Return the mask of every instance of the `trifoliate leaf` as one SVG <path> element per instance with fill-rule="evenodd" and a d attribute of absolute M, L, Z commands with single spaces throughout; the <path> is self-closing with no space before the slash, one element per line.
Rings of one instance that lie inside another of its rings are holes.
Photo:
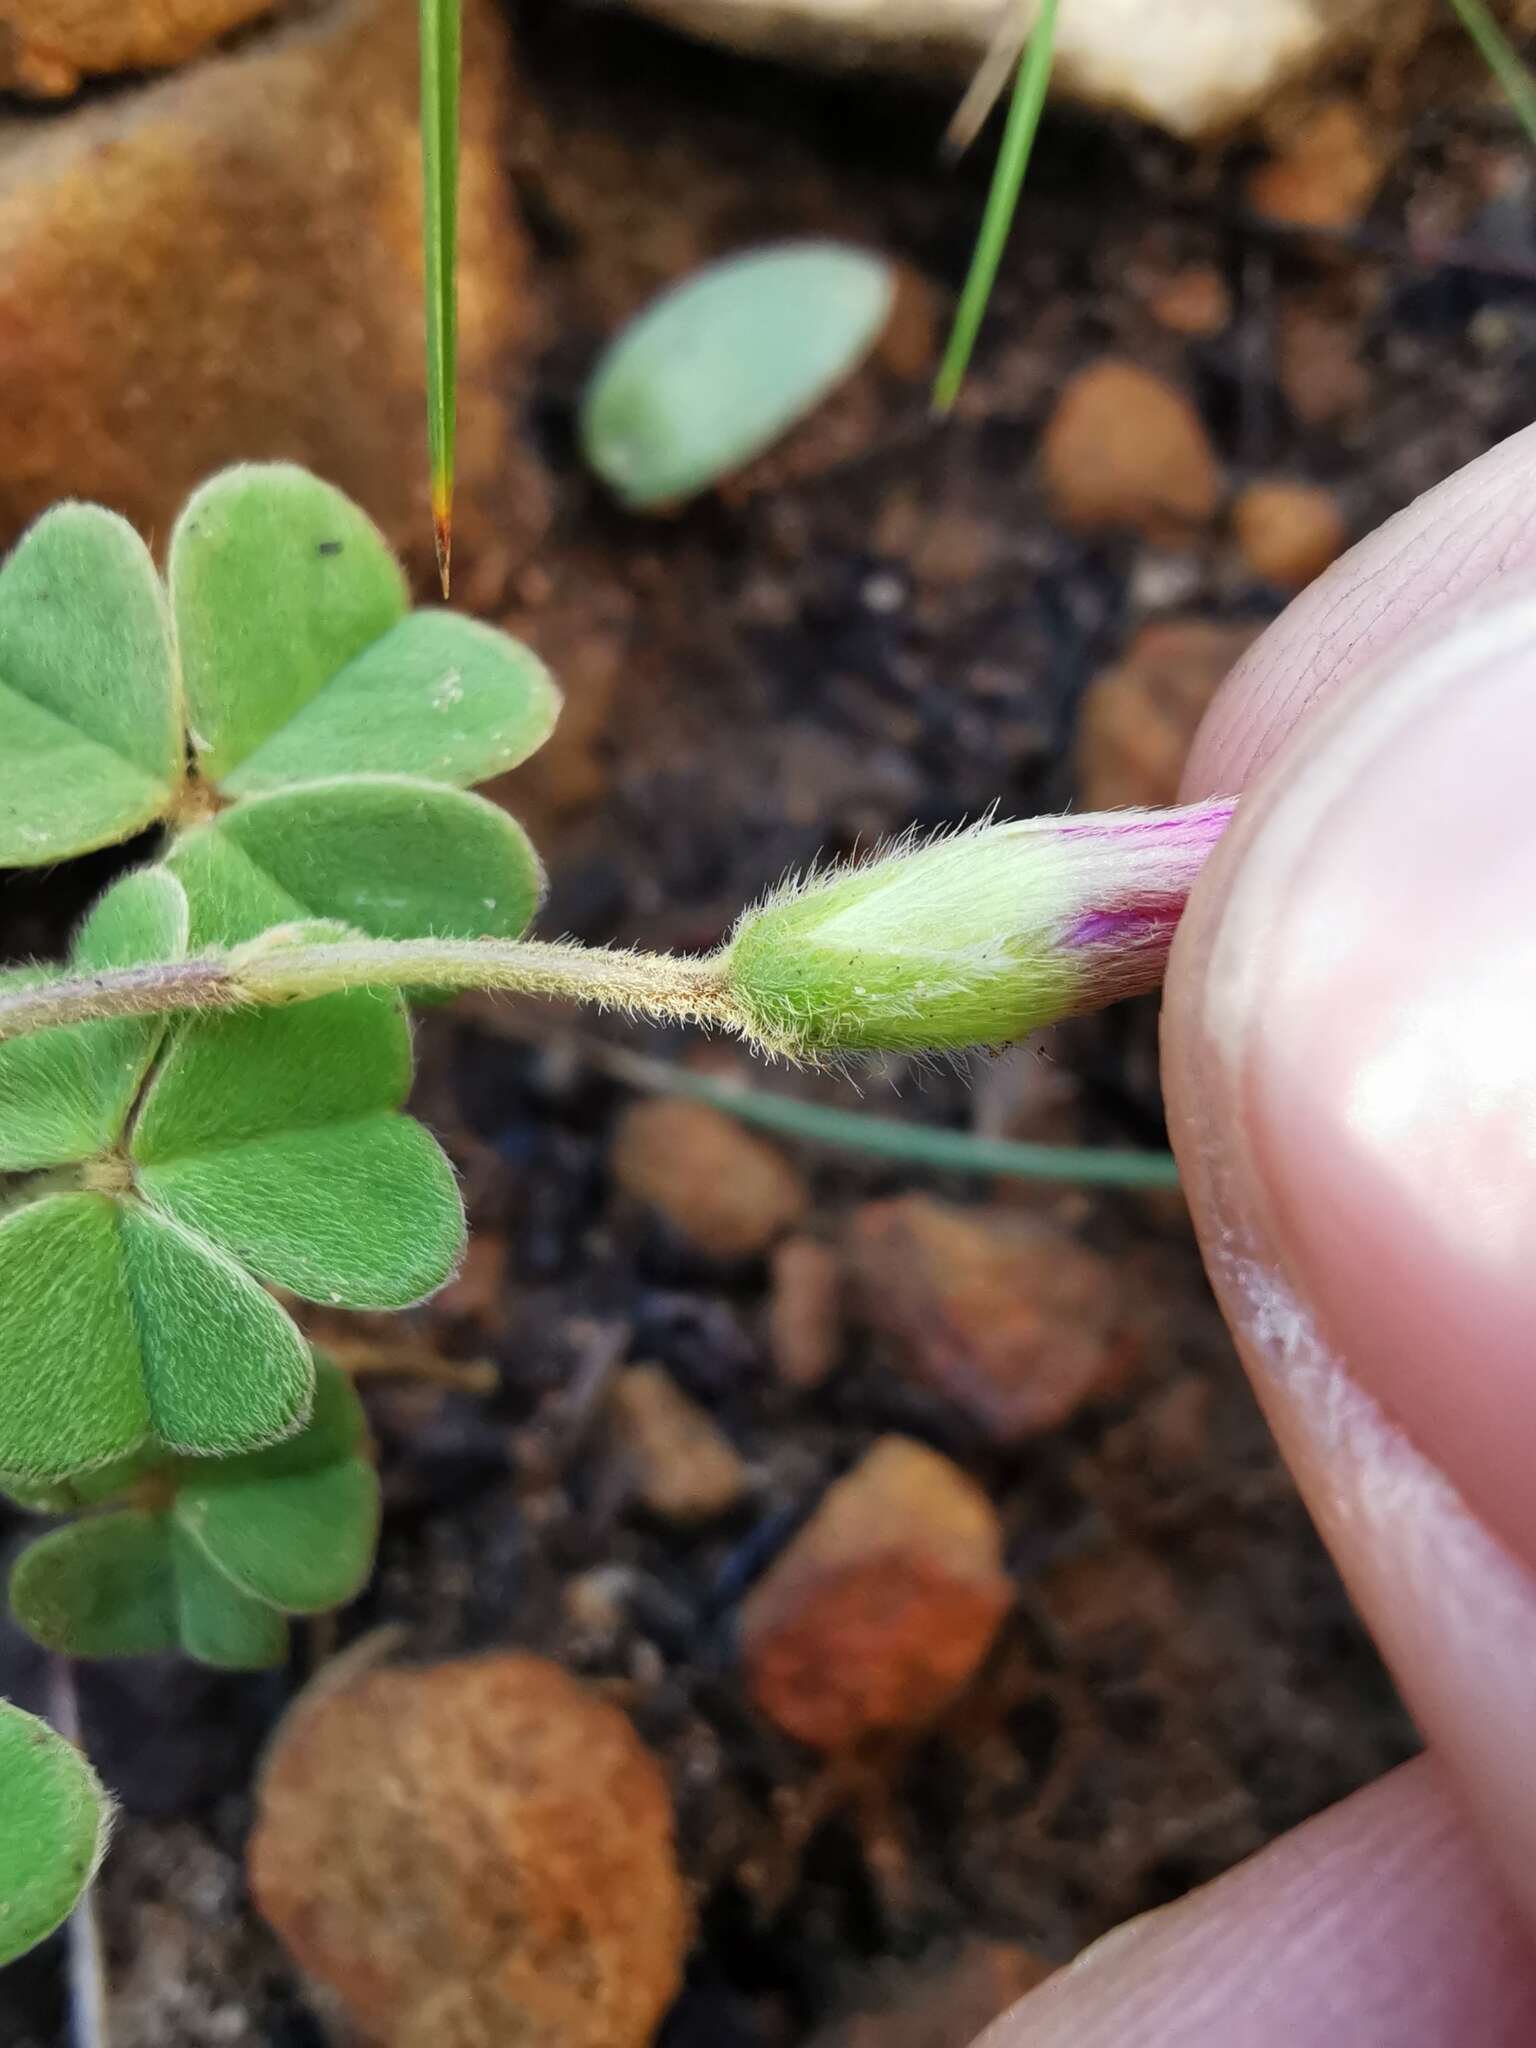
<path fill-rule="evenodd" d="M 116 1475 L 137 1496 L 135 1505 L 93 1515 L 41 1537 L 22 1553 L 10 1578 L 11 1607 L 22 1626 L 45 1647 L 80 1656 L 139 1655 L 180 1648 L 204 1661 L 233 1668 L 256 1668 L 281 1660 L 287 1642 L 281 1614 L 320 1611 L 352 1598 L 366 1580 L 378 1532 L 378 1482 L 366 1455 L 366 1427 L 351 1381 L 326 1359 L 317 1356 L 314 1412 L 302 1432 L 263 1451 L 214 1461 L 168 1457 Z M 39 1504 L 57 1510 L 69 1503 L 53 1499 Z"/>
<path fill-rule="evenodd" d="M 344 666 L 397 623 L 408 607 L 405 579 L 385 539 L 362 511 L 342 494 L 296 466 L 276 464 L 235 467 L 216 476 L 194 493 L 177 523 L 171 542 L 168 572 L 190 722 L 203 773 L 217 784 L 317 695 Z"/>
<path fill-rule="evenodd" d="M 165 1027 L 163 1018 L 146 1017 L 108 1021 L 48 1031 L 0 1044 L 0 1171 L 21 1171 L 85 1160 L 115 1145 Z M 189 927 L 186 896 L 177 880 L 162 869 L 146 869 L 127 875 L 106 892 L 87 918 L 76 939 L 68 968 L 87 973 L 183 956 Z M 0 977 L 0 986 L 20 986 L 52 978 L 48 971 L 27 969 Z"/>
<path fill-rule="evenodd" d="M 469 936 L 516 937 L 526 928 L 542 897 L 543 871 L 527 836 L 511 818 L 486 800 L 413 777 L 358 775 L 245 799 L 211 823 L 181 837 L 168 863 L 187 888 L 192 908 L 192 947 L 237 943 L 294 917 L 335 919 L 374 937 Z"/>
<path fill-rule="evenodd" d="M 5 1702 L 0 1702 L 0 1967 L 15 1960 L 62 1924 L 91 1880 L 105 1850 L 110 1821 L 110 1802 L 81 1753 L 43 1722 Z"/>
<path fill-rule="evenodd" d="M 713 264 L 666 292 L 627 326 L 598 363 L 583 401 L 580 434 L 589 463 L 626 504 L 639 509 L 677 503 L 747 463 L 820 402 L 870 349 L 891 312 L 893 281 L 889 266 L 866 253 L 829 242 L 804 242 L 759 250 Z"/>
<path fill-rule="evenodd" d="M 183 744 L 170 631 L 161 585 L 145 547 L 125 521 L 99 507 L 70 503 L 43 515 L 0 569 L 0 866 L 37 866 L 127 837 L 164 812 L 183 773 Z"/>
<path fill-rule="evenodd" d="M 149 1201 L 225 1248 L 262 1277 L 311 1299 L 357 1307 L 399 1307 L 431 1293 L 449 1277 L 463 1248 L 463 1213 L 450 1165 L 423 1127 L 397 1113 L 411 1079 L 408 1026 L 398 997 L 365 989 L 281 1009 L 192 1020 L 179 1029 L 163 1059 L 131 1138 L 137 1185 Z"/>
<path fill-rule="evenodd" d="M 26 1632 L 46 1647 L 71 1656 L 98 1658 L 149 1655 L 182 1649 L 204 1662 L 234 1669 L 262 1668 L 282 1660 L 288 1635 L 281 1615 L 231 1582 L 167 1512 L 128 1509 L 93 1516 L 42 1536 L 21 1553 L 12 1572 L 9 1591 L 12 1610 Z"/>
<path fill-rule="evenodd" d="M 458 786 L 468 785 L 517 766 L 548 738 L 559 712 L 560 696 L 545 667 L 529 649 L 494 628 L 450 612 L 421 610 L 408 615 L 333 676 L 313 698 L 221 780 L 225 792 L 242 796 L 353 773 L 400 774 Z"/>
<path fill-rule="evenodd" d="M 0 1221 L 0 1467 L 25 1479 L 60 1477 L 128 1456 L 147 1442 L 202 1455 L 226 1455 L 278 1440 L 302 1423 L 311 1397 L 312 1371 L 307 1350 L 284 1311 L 233 1260 L 186 1228 L 128 1198 L 86 1192 L 46 1196 Z"/>

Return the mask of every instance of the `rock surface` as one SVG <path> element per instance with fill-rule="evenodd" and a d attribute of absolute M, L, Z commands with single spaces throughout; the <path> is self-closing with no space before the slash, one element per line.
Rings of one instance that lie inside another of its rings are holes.
<path fill-rule="evenodd" d="M 1065 94 L 1156 123 L 1182 136 L 1218 134 L 1250 116 L 1285 86 L 1390 34 L 1398 46 L 1434 18 L 1431 10 L 1392 0 L 1121 0 L 1074 0 L 1059 13 L 1053 85 Z M 1007 0 L 637 0 L 643 9 L 692 32 L 739 49 L 851 68 L 877 64 L 931 79 L 935 74 L 963 78 L 973 71 L 1005 21 Z M 1505 9 L 1521 18 L 1526 0 Z"/>
<path fill-rule="evenodd" d="M 768 1318 L 768 1344 L 777 1375 L 786 1386 L 803 1391 L 820 1386 L 837 1364 L 844 1333 L 842 1268 L 833 1249 L 810 1237 L 796 1236 L 781 1243 L 773 1253 Z"/>
<path fill-rule="evenodd" d="M 841 1750 L 875 1734 L 923 1727 L 947 1706 L 977 1671 L 1012 1600 L 1012 1587 L 1002 1568 L 1000 1525 L 987 1496 L 955 1464 L 909 1438 L 881 1437 L 852 1470 L 830 1487 L 808 1521 L 760 1579 L 743 1606 L 739 1630 L 748 1690 L 759 1709 L 789 1734 L 819 1750 Z"/>
<path fill-rule="evenodd" d="M 1105 357 L 1081 370 L 1066 386 L 1045 429 L 1040 453 L 1046 488 L 1060 517 L 1078 530 L 1133 528 L 1157 540 L 1176 539 L 1213 518 L 1223 493 L 1221 471 L 1198 412 L 1186 394 L 1136 363 Z"/>
<path fill-rule="evenodd" d="M 1379 133 L 1362 107 L 1349 99 L 1333 98 L 1320 105 L 1288 133 L 1281 148 L 1251 173 L 1247 185 L 1248 202 L 1264 216 L 1290 226 L 1340 230 L 1358 224 L 1372 204 L 1387 169 L 1388 158 Z"/>
<path fill-rule="evenodd" d="M 415 11 L 389 0 L 328 0 L 313 17 L 262 32 L 163 80 L 81 106 L 0 126 L 0 545 L 60 495 L 104 501 L 162 543 L 181 501 L 203 476 L 233 459 L 299 459 L 359 499 L 396 540 L 421 548 L 426 531 Z M 461 271 L 460 536 L 473 550 L 478 493 L 495 486 L 497 504 L 526 506 L 525 547 L 542 518 L 542 484 L 511 441 L 508 367 L 527 340 L 526 245 L 498 159 L 512 107 L 505 28 L 488 0 L 466 9 Z M 527 488 L 508 489 L 509 468 Z"/>
<path fill-rule="evenodd" d="M 646 1507 L 665 1520 L 686 1524 L 712 1519 L 728 1512 L 742 1499 L 747 1477 L 744 1460 L 710 1415 L 681 1391 L 661 1366 L 641 1364 L 628 1369 L 618 1378 L 611 1396 L 615 1420 L 632 1472 L 637 1496 Z"/>
<path fill-rule="evenodd" d="M 263 1775 L 248 1867 L 257 1904 L 305 1969 L 331 1989 L 362 2031 L 393 2048 L 645 2048 L 679 1985 L 689 1920 L 674 1854 L 671 1804 L 660 1770 L 625 1716 L 545 1659 L 509 1653 L 422 1668 L 382 1670 L 301 1699 L 280 1730 Z"/>
<path fill-rule="evenodd" d="M 1169 618 L 1151 622 L 1139 631 L 1119 662 L 1095 677 L 1084 696 L 1078 730 L 1076 772 L 1078 793 L 1084 809 L 1168 805 L 1177 801 L 1180 779 L 1196 731 L 1221 682 L 1255 639 L 1258 627 L 1190 618 Z"/>
<path fill-rule="evenodd" d="M 72 93 L 86 77 L 178 65 L 224 35 L 271 12 L 279 0 L 0 0 L 0 89 L 51 98 Z"/>
<path fill-rule="evenodd" d="M 1344 517 L 1336 499 L 1326 488 L 1297 480 L 1274 478 L 1257 481 L 1244 488 L 1233 509 L 1234 529 L 1245 561 L 1258 576 L 1286 591 L 1299 590 L 1325 570 L 1343 550 L 1347 539 Z"/>
<path fill-rule="evenodd" d="M 866 1204 L 849 1223 L 848 1247 L 857 1300 L 865 1320 L 888 1338 L 894 1364 L 944 1394 L 1001 1441 L 1011 1442 L 1059 1425 L 1121 1373 L 1127 1361 L 1113 1266 L 1053 1225 L 1011 1213 L 953 1206 L 919 1194 Z"/>
<path fill-rule="evenodd" d="M 760 1254 L 804 1216 L 810 1194 L 801 1176 L 778 1151 L 709 1105 L 674 1099 L 658 1099 L 634 1105 L 622 1118 L 614 1143 L 611 1170 L 625 1191 L 659 1211 L 679 1234 L 707 1255 L 725 1260 Z"/>

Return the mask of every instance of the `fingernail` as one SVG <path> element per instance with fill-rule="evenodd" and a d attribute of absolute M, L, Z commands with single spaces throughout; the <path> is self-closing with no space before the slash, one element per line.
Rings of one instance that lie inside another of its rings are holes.
<path fill-rule="evenodd" d="M 1536 1565 L 1536 827 L 1536 597 L 1522 595 L 1399 656 L 1293 744 L 1243 806 L 1233 845 L 1220 856 L 1231 887 L 1207 935 L 1198 1041 L 1223 1071 L 1220 1099 L 1240 1128 L 1240 1155 L 1263 1207 L 1262 1234 L 1290 1287 L 1361 1386 L 1526 1565 Z"/>

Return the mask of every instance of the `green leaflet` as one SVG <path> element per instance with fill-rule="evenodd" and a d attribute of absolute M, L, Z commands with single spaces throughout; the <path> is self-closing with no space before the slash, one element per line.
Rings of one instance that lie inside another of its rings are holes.
<path fill-rule="evenodd" d="M 217 783 L 314 697 L 339 670 L 405 615 L 409 599 L 403 575 L 386 541 L 366 515 L 342 494 L 296 466 L 245 465 L 222 472 L 198 489 L 182 512 L 172 536 L 168 574 L 191 727 L 203 774 Z"/>
<path fill-rule="evenodd" d="M 0 1045 L 0 1171 L 21 1171 L 86 1160 L 115 1144 L 166 1025 L 163 1018 L 111 1021 L 52 1031 Z M 76 938 L 68 966 L 83 973 L 184 956 L 188 932 L 188 908 L 184 890 L 165 870 L 147 869 L 126 876 L 107 891 L 88 916 Z M 12 984 L 46 978 L 47 971 L 27 969 L 0 978 Z"/>
<path fill-rule="evenodd" d="M 0 1967 L 15 1960 L 62 1924 L 91 1880 L 106 1848 L 111 1806 L 95 1774 L 77 1750 L 43 1722 L 5 1702 L 0 1702 Z"/>
<path fill-rule="evenodd" d="M 543 889 L 543 871 L 526 833 L 500 809 L 480 798 L 418 778 L 357 775 L 246 799 L 214 821 L 182 836 L 168 861 L 191 897 L 191 948 L 248 940 L 275 923 L 305 917 L 335 919 L 374 937 L 519 936 L 536 911 Z"/>
<path fill-rule="evenodd" d="M 125 521 L 99 507 L 68 503 L 42 516 L 0 569 L 0 866 L 35 866 L 124 838 L 162 814 L 182 776 L 181 722 L 171 638 L 162 589 L 145 547 Z"/>
<path fill-rule="evenodd" d="M 362 1412 L 350 1383 L 328 1360 L 316 1357 L 315 1413 L 301 1433 L 266 1451 L 212 1463 L 170 1459 L 136 1476 L 156 1493 L 155 1503 L 97 1514 L 38 1538 L 17 1560 L 9 1587 L 13 1610 L 29 1634 L 47 1647 L 80 1656 L 139 1655 L 180 1648 L 204 1662 L 235 1668 L 255 1668 L 282 1660 L 286 1647 L 285 1614 L 322 1611 L 354 1597 L 367 1578 L 378 1533 L 378 1482 L 368 1460 Z"/>
<path fill-rule="evenodd" d="M 409 1028 L 399 997 L 366 989 L 277 1010 L 191 1021 L 176 1032 L 146 1099 L 130 1141 L 136 1182 L 148 1201 L 233 1254 L 262 1277 L 311 1299 L 357 1307 L 397 1307 L 422 1298 L 448 1279 L 463 1249 L 463 1214 L 451 1168 L 430 1134 L 397 1111 L 411 1080 Z"/>
<path fill-rule="evenodd" d="M 894 284 L 889 266 L 869 254 L 830 242 L 802 242 L 757 250 L 712 264 L 666 292 L 628 325 L 601 358 L 583 400 L 580 427 L 586 459 L 623 502 L 639 510 L 689 498 L 752 459 L 819 403 L 868 353 L 889 316 Z"/>
<path fill-rule="evenodd" d="M 551 734 L 560 706 L 559 694 L 543 665 L 529 649 L 489 626 L 450 612 L 422 610 L 411 613 L 331 677 L 316 695 L 221 781 L 224 791 L 236 797 L 355 773 L 409 775 L 456 786 L 469 785 L 510 769 L 531 755 Z"/>
<path fill-rule="evenodd" d="M 129 1456 L 148 1443 L 202 1455 L 225 1455 L 277 1440 L 299 1425 L 308 1410 L 313 1379 L 307 1350 L 287 1315 L 236 1263 L 191 1231 L 129 1199 L 86 1192 L 45 1196 L 0 1221 L 0 1467 L 25 1480 L 59 1478 Z"/>

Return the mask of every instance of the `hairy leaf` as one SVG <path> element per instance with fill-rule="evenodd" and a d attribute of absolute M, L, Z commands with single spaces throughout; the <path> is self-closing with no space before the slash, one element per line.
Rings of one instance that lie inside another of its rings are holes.
<path fill-rule="evenodd" d="M 204 774 L 218 783 L 319 693 L 337 672 L 395 624 L 408 609 L 405 578 L 386 541 L 366 515 L 342 494 L 296 466 L 274 464 L 233 467 L 197 490 L 179 518 L 170 547 L 169 578 L 190 721 Z"/>
<path fill-rule="evenodd" d="M 627 326 L 600 360 L 582 403 L 581 434 L 587 460 L 626 504 L 642 509 L 684 500 L 751 460 L 809 411 L 866 355 L 889 316 L 894 286 L 889 266 L 867 253 L 830 242 L 803 242 L 762 249 L 715 263 L 667 291 Z"/>
<path fill-rule="evenodd" d="M 189 1485 L 179 1493 L 175 1512 L 179 1526 L 200 1545 L 219 1570 L 250 1596 L 288 1612 L 319 1612 L 342 1604 L 359 1593 L 371 1569 L 379 1518 L 378 1478 L 366 1463 L 353 1457 L 333 1467 L 236 1483 Z"/>
<path fill-rule="evenodd" d="M 91 1880 L 105 1850 L 112 1809 L 99 1782 L 80 1752 L 43 1722 L 5 1702 L 0 1702 L 0 1967 L 11 1962 L 44 1939 L 64 1921 Z"/>
<path fill-rule="evenodd" d="M 276 922 L 305 917 L 336 919 L 374 937 L 465 936 L 517 937 L 526 928 L 542 897 L 543 871 L 527 836 L 511 818 L 486 800 L 413 777 L 358 775 L 246 799 L 214 821 L 181 837 L 169 860 L 191 898 L 192 948 L 253 938 Z"/>
<path fill-rule="evenodd" d="M 463 1248 L 463 1217 L 452 1169 L 423 1127 L 396 1112 L 410 1084 L 409 1028 L 398 996 L 364 989 L 283 1009 L 190 1021 L 178 1030 L 147 1098 L 131 1140 L 137 1183 L 148 1200 L 230 1251 L 259 1275 L 308 1298 L 352 1306 L 395 1307 L 420 1299 L 447 1280 Z"/>
<path fill-rule="evenodd" d="M 50 511 L 28 532 L 0 571 L 0 866 L 36 866 L 126 837 L 164 812 L 182 775 L 182 736 L 169 625 L 160 583 L 145 546 L 125 521 L 99 507 L 71 503 Z"/>
<path fill-rule="evenodd" d="M 0 1467 L 25 1479 L 61 1477 L 126 1457 L 148 1442 L 201 1455 L 225 1455 L 279 1439 L 300 1425 L 308 1410 L 313 1380 L 308 1351 L 287 1316 L 241 1267 L 195 1233 L 131 1200 L 86 1192 L 46 1196 L 0 1221 Z"/>
<path fill-rule="evenodd" d="M 338 672 L 308 703 L 222 780 L 227 792 L 241 796 L 358 772 L 409 775 L 460 787 L 508 770 L 528 757 L 548 738 L 559 712 L 560 696 L 545 667 L 527 647 L 493 628 L 451 612 L 423 610 L 408 615 Z"/>
<path fill-rule="evenodd" d="M 164 1030 L 163 1018 L 127 1018 L 54 1030 L 0 1044 L 0 1171 L 20 1171 L 86 1160 L 115 1144 Z M 76 939 L 68 966 L 75 972 L 97 971 L 183 956 L 188 932 L 188 903 L 179 882 L 163 870 L 146 868 L 125 877 L 108 890 L 88 916 Z M 50 977 L 49 971 L 26 969 L 0 977 L 0 986 L 33 985 Z"/>

